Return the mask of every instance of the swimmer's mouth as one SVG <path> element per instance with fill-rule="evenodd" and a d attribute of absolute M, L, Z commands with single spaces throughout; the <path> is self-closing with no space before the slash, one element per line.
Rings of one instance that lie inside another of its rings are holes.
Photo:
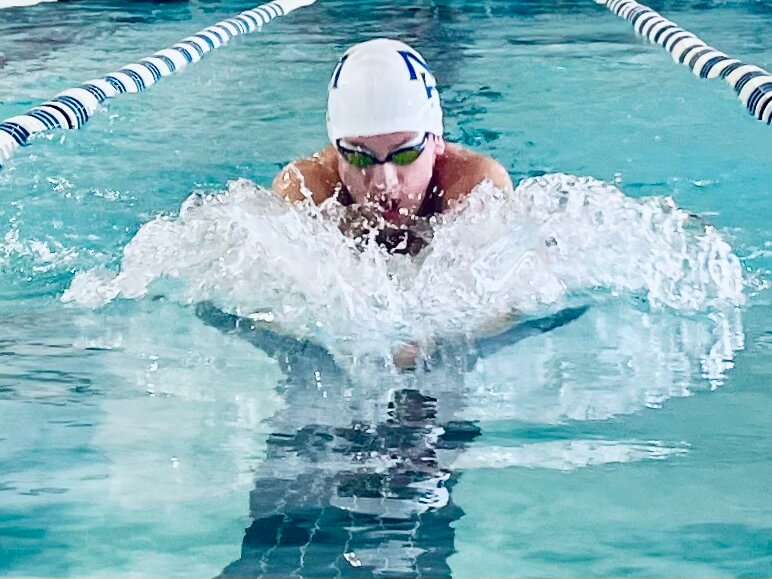
<path fill-rule="evenodd" d="M 400 205 L 398 200 L 387 200 L 380 203 L 380 206 L 383 218 L 392 223 L 398 223 L 402 220 L 404 212 L 400 212 Z"/>

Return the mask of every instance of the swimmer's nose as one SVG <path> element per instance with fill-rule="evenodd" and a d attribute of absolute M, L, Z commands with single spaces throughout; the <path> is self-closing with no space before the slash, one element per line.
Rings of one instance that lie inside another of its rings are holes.
<path fill-rule="evenodd" d="M 396 169 L 392 163 L 386 163 L 382 164 L 379 164 L 372 167 L 372 185 L 377 189 L 384 191 L 389 191 L 395 189 L 399 183 L 399 181 Z"/>

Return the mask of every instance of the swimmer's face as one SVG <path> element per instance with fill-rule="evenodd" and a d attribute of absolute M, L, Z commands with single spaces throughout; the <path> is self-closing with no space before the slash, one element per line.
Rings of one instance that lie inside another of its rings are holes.
<path fill-rule="evenodd" d="M 338 170 L 342 182 L 356 203 L 361 204 L 370 203 L 381 209 L 383 217 L 388 221 L 397 225 L 405 225 L 415 218 L 423 202 L 432 178 L 436 158 L 444 153 L 445 145 L 443 138 L 429 134 L 420 155 L 411 163 L 403 165 L 392 162 L 371 165 L 364 168 L 356 167 L 338 153 Z M 343 139 L 341 143 L 368 152 L 377 159 L 384 160 L 392 153 L 413 145 L 420 141 L 423 135 L 415 132 L 400 132 L 366 137 L 354 137 Z"/>

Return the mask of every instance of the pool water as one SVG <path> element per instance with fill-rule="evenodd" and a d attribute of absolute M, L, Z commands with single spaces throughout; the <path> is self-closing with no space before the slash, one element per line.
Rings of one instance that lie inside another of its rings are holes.
<path fill-rule="evenodd" d="M 770 434 L 772 137 L 769 128 L 748 115 L 724 82 L 698 80 L 660 49 L 637 38 L 628 24 L 593 2 L 385 2 L 320 0 L 214 52 L 145 93 L 115 98 L 80 131 L 51 133 L 16 153 L 0 173 L 0 568 L 3 577 L 144 576 L 764 577 L 772 574 Z M 483 187 L 464 211 L 437 224 L 432 250 L 416 259 L 351 248 L 332 223 L 287 208 L 261 190 L 284 163 L 325 146 L 325 83 L 346 46 L 374 36 L 398 36 L 420 49 L 437 75 L 446 114 L 446 137 L 498 158 L 521 185 L 510 198 Z M 150 54 L 251 5 L 232 1 L 153 2 L 52 2 L 0 11 L 0 119 L 19 114 L 59 92 Z M 770 70 L 772 12 L 766 2 L 657 2 L 650 6 L 734 57 Z M 439 353 L 415 372 L 398 372 L 389 362 L 390 352 L 406 338 L 443 338 Z M 523 312 L 523 321 L 501 337 L 473 341 L 462 338 L 510 306 Z"/>

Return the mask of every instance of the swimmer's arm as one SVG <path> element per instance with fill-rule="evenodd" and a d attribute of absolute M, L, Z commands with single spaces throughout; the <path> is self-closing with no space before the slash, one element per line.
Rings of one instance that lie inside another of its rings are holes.
<path fill-rule="evenodd" d="M 272 191 L 278 196 L 290 202 L 300 202 L 306 199 L 312 199 L 314 203 L 318 205 L 333 195 L 339 187 L 339 181 L 336 169 L 331 164 L 330 154 L 325 150 L 309 158 L 297 160 L 290 163 L 277 174 L 272 183 Z"/>
<path fill-rule="evenodd" d="M 513 184 L 510 176 L 505 168 L 497 161 L 488 157 L 484 157 L 484 162 L 482 163 L 481 172 L 482 177 L 477 184 L 487 180 L 493 184 L 496 188 L 508 191 L 513 190 Z"/>

